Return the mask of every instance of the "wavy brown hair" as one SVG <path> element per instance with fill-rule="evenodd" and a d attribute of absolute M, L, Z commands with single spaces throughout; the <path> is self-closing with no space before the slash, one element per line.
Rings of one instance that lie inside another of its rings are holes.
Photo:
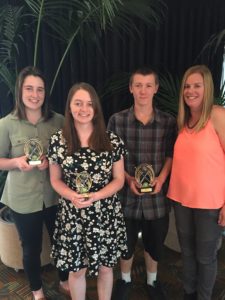
<path fill-rule="evenodd" d="M 186 104 L 183 97 L 184 90 L 186 81 L 188 77 L 192 74 L 196 73 L 200 74 L 203 78 L 204 90 L 203 101 L 203 105 L 201 115 L 199 120 L 197 124 L 195 125 L 194 130 L 197 131 L 201 130 L 206 124 L 210 116 L 212 110 L 214 99 L 214 86 L 213 82 L 212 75 L 208 67 L 204 65 L 196 65 L 191 67 L 185 72 L 185 73 L 183 77 L 181 85 L 179 102 L 178 119 L 177 117 L 178 122 L 178 126 L 179 130 L 180 130 L 186 126 L 191 116 L 190 109 Z"/>
<path fill-rule="evenodd" d="M 65 111 L 65 121 L 63 129 L 63 136 L 66 141 L 68 149 L 68 154 L 70 155 L 81 148 L 81 145 L 77 131 L 74 125 L 74 120 L 70 108 L 70 104 L 75 93 L 79 90 L 84 90 L 88 92 L 92 101 L 94 112 L 94 116 L 92 121 L 93 123 L 93 131 L 88 141 L 89 147 L 97 152 L 106 151 L 112 151 L 112 146 L 109 137 L 107 133 L 104 119 L 99 98 L 94 88 L 89 84 L 84 82 L 80 82 L 73 85 L 69 91 Z"/>
<path fill-rule="evenodd" d="M 22 99 L 22 91 L 24 82 L 26 78 L 26 77 L 30 76 L 39 77 L 43 81 L 45 90 L 45 98 L 41 109 L 42 111 L 42 118 L 43 116 L 44 120 L 48 120 L 52 115 L 52 112 L 49 107 L 49 100 L 48 96 L 46 80 L 43 74 L 37 67 L 32 66 L 28 66 L 21 70 L 17 78 L 15 88 L 15 103 L 14 114 L 20 119 L 27 119 L 25 110 L 25 106 Z"/>

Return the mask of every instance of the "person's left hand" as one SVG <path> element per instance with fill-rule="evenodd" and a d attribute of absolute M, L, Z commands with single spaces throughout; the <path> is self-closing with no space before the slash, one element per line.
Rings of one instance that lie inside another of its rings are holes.
<path fill-rule="evenodd" d="M 220 226 L 225 226 L 225 204 L 220 210 L 219 214 L 218 223 Z"/>
<path fill-rule="evenodd" d="M 99 200 L 97 196 L 97 193 L 96 192 L 92 192 L 88 194 L 90 195 L 89 196 L 87 200 L 85 200 L 86 202 L 89 201 L 92 203 L 98 200 Z"/>
<path fill-rule="evenodd" d="M 45 155 L 42 155 L 41 160 L 41 164 L 37 165 L 37 168 L 41 171 L 42 171 L 48 168 L 49 164 L 48 160 Z"/>
<path fill-rule="evenodd" d="M 163 183 L 160 179 L 160 177 L 156 177 L 152 185 L 154 188 L 153 192 L 150 193 L 152 194 L 156 194 L 160 192 L 162 188 L 163 184 Z"/>

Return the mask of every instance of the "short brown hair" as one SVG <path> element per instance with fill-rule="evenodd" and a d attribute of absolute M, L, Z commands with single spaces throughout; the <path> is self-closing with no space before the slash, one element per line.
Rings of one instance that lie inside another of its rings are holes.
<path fill-rule="evenodd" d="M 134 76 L 137 74 L 144 75 L 142 76 L 153 75 L 155 78 L 155 82 L 158 86 L 159 82 L 158 73 L 157 75 L 156 71 L 149 67 L 145 66 L 146 67 L 141 67 L 132 72 L 131 76 L 130 77 L 129 83 L 130 87 L 132 85 Z"/>

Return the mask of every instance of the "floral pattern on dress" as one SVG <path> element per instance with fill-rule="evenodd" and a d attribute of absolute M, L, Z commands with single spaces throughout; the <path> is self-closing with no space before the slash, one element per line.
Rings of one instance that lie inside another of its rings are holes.
<path fill-rule="evenodd" d="M 88 268 L 90 275 L 98 275 L 99 266 L 103 266 L 112 267 L 116 264 L 119 257 L 127 253 L 127 242 L 125 224 L 120 201 L 116 193 L 112 196 L 95 202 L 89 207 L 85 208 L 77 208 L 68 200 L 61 197 L 59 200 L 58 211 L 55 226 L 55 230 L 53 239 L 52 256 L 55 260 L 57 268 L 66 271 L 78 271 L 83 268 Z M 111 132 L 108 132 L 113 149 L 111 152 L 107 151 L 98 153 L 88 147 L 83 148 L 71 155 L 67 155 L 67 146 L 60 130 L 51 137 L 48 153 L 48 158 L 50 163 L 56 163 L 61 166 L 64 181 L 71 189 L 76 190 L 76 174 L 85 171 L 91 175 L 92 181 L 90 192 L 95 192 L 108 184 L 112 178 L 112 171 L 113 163 L 121 159 L 126 153 L 123 141 L 118 136 Z"/>

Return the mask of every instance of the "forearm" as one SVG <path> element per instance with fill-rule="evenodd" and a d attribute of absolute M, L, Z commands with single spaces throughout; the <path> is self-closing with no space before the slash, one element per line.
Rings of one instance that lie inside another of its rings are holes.
<path fill-rule="evenodd" d="M 125 179 L 128 185 L 130 185 L 130 181 L 135 178 L 131 176 L 125 171 Z"/>
<path fill-rule="evenodd" d="M 64 198 L 70 200 L 71 202 L 74 196 L 75 192 L 70 188 L 60 179 L 54 179 L 56 180 L 51 180 L 51 184 L 54 190 L 60 195 Z"/>
<path fill-rule="evenodd" d="M 6 171 L 12 170 L 18 168 L 19 168 L 18 163 L 18 159 L 20 158 L 0 158 L 0 170 L 8 170 Z"/>
<path fill-rule="evenodd" d="M 172 158 L 168 157 L 167 157 L 165 161 L 164 165 L 159 175 L 158 174 L 158 179 L 163 183 L 165 182 L 167 178 L 170 173 L 172 165 Z"/>

